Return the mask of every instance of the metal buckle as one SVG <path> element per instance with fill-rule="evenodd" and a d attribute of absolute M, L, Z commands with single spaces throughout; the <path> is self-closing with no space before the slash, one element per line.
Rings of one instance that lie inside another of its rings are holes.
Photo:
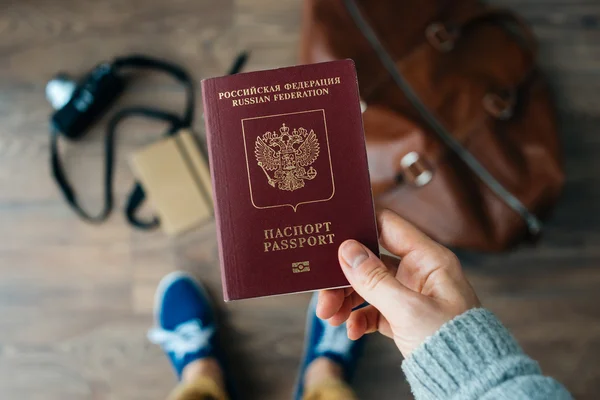
<path fill-rule="evenodd" d="M 455 41 L 458 36 L 457 30 L 449 30 L 444 24 L 435 22 L 431 24 L 426 28 L 425 35 L 428 40 L 433 47 L 442 52 L 447 52 L 451 51 L 454 47 Z"/>
<path fill-rule="evenodd" d="M 413 151 L 408 153 L 401 159 L 400 164 L 403 170 L 402 173 L 404 181 L 417 187 L 422 187 L 429 183 L 433 179 L 433 174 L 429 167 L 427 162 L 420 157 L 418 153 Z"/>
<path fill-rule="evenodd" d="M 366 102 L 361 99 L 360 100 L 360 105 L 361 113 L 363 113 L 367 110 L 368 106 Z"/>
<path fill-rule="evenodd" d="M 496 93 L 488 93 L 484 96 L 483 101 L 483 105 L 486 111 L 492 116 L 497 119 L 502 120 L 508 120 L 513 116 L 514 112 L 514 108 L 516 101 L 516 96 L 514 91 L 509 91 L 507 96 L 504 97 Z"/>

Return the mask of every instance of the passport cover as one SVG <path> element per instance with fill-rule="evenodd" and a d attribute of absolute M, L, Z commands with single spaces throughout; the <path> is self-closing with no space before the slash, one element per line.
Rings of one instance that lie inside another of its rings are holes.
<path fill-rule="evenodd" d="M 352 59 L 247 73 L 203 80 L 202 89 L 213 190 L 224 296 L 226 301 L 247 298 L 348 286 L 337 259 L 338 246 L 346 239 L 357 239 L 378 255 L 377 231 L 370 185 L 356 73 Z"/>

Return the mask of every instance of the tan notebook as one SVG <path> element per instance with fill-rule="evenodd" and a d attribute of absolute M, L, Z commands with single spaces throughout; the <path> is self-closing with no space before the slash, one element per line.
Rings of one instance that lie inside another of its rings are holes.
<path fill-rule="evenodd" d="M 210 175 L 207 163 L 198 146 L 191 132 L 182 129 L 178 134 L 161 140 L 133 153 L 130 158 L 130 162 L 134 175 L 139 179 L 159 218 L 162 229 L 169 235 L 175 235 L 192 228 L 209 219 L 213 214 L 213 210 Z"/>

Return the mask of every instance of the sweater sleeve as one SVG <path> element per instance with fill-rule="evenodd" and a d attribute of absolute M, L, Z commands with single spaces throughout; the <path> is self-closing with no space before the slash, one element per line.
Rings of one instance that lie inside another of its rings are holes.
<path fill-rule="evenodd" d="M 485 309 L 477 308 L 466 312 L 447 323 L 421 345 L 403 362 L 402 367 L 416 400 L 450 399 L 457 400 L 479 399 L 484 400 L 567 400 L 572 398 L 568 391 L 559 383 L 553 379 L 542 375 L 538 364 L 526 355 L 509 332 L 491 312 Z"/>

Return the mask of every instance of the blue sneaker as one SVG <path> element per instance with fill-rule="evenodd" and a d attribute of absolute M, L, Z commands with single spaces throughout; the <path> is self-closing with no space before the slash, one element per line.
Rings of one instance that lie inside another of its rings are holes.
<path fill-rule="evenodd" d="M 223 357 L 219 347 L 216 332 L 216 319 L 212 304 L 207 293 L 198 281 L 187 273 L 177 271 L 169 274 L 162 279 L 158 286 L 155 296 L 154 312 L 155 316 L 155 326 L 148 333 L 148 338 L 151 342 L 161 346 L 169 358 L 180 380 L 183 369 L 191 362 L 208 357 L 213 357 L 219 362 L 226 381 L 229 375 L 225 372 Z"/>
<path fill-rule="evenodd" d="M 305 345 L 303 359 L 296 384 L 296 387 L 294 399 L 300 400 L 304 393 L 304 375 L 309 364 L 316 359 L 320 357 L 325 357 L 330 359 L 340 365 L 344 373 L 344 381 L 350 382 L 364 345 L 364 336 L 360 339 L 356 341 L 348 340 L 347 334 L 346 323 L 336 327 L 332 326 L 327 322 L 322 320 L 316 316 L 317 293 L 315 293 L 312 298 L 308 309 L 305 339 Z"/>

